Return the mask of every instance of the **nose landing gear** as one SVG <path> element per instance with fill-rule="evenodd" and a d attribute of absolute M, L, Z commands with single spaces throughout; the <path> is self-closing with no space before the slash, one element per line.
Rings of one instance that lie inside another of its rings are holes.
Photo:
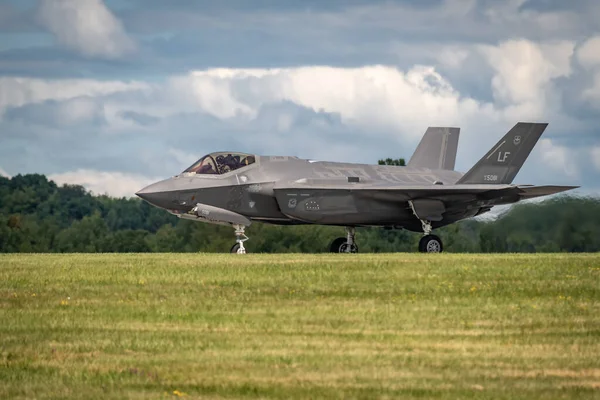
<path fill-rule="evenodd" d="M 330 248 L 330 252 L 335 253 L 358 253 L 358 247 L 355 241 L 355 227 L 346 227 L 346 237 L 341 237 L 336 239 L 331 243 Z"/>
<path fill-rule="evenodd" d="M 236 242 L 231 248 L 230 253 L 235 254 L 246 254 L 247 252 L 244 246 L 244 242 L 249 239 L 245 234 L 245 225 L 233 225 L 235 230 Z"/>

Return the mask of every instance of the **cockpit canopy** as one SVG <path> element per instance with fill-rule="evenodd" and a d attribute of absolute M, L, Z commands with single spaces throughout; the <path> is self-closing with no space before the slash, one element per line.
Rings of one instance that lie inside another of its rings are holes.
<path fill-rule="evenodd" d="M 182 173 L 211 174 L 223 174 L 255 163 L 256 156 L 242 153 L 222 152 L 216 152 L 205 156 L 200 159 Z"/>

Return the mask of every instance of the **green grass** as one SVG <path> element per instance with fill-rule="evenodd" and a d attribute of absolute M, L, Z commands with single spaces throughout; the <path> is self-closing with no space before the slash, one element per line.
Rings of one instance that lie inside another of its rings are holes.
<path fill-rule="evenodd" d="M 0 255 L 0 398 L 170 398 L 178 396 L 210 398 L 502 398 L 507 399 L 600 398 L 600 255 L 431 255 L 409 254 L 369 255 L 297 255 L 118 254 L 110 255 Z"/>

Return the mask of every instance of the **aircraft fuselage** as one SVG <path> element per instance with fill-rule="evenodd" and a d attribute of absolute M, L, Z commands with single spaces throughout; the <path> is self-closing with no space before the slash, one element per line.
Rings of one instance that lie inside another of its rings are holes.
<path fill-rule="evenodd" d="M 184 173 L 151 185 L 141 190 L 138 195 L 153 204 L 180 216 L 188 216 L 198 203 L 237 213 L 253 221 L 280 224 L 317 224 L 351 226 L 384 226 L 401 227 L 416 231 L 421 231 L 421 224 L 409 205 L 411 185 L 452 185 L 463 175 L 455 171 L 393 166 L 311 161 L 292 157 L 270 156 L 257 156 L 253 164 L 221 174 L 208 175 L 195 173 Z M 460 194 L 455 199 L 462 207 L 446 210 L 443 221 L 431 221 L 434 227 L 445 225 L 489 210 L 491 204 L 479 201 L 472 194 Z M 405 186 L 409 189 L 404 197 L 391 196 L 377 190 L 378 185 L 392 185 Z"/>
<path fill-rule="evenodd" d="M 331 243 L 330 251 L 355 253 L 359 250 L 354 238 L 356 226 L 382 226 L 422 231 L 424 235 L 419 242 L 419 251 L 434 253 L 443 251 L 443 244 L 438 236 L 431 234 L 432 229 L 487 212 L 495 205 L 515 203 L 521 200 L 559 193 L 576 188 L 576 186 L 537 186 L 512 184 L 513 180 L 548 124 L 519 122 L 465 174 L 454 171 L 459 128 L 429 127 L 406 167 L 311 161 L 295 157 L 263 156 L 230 152 L 219 152 L 206 155 L 180 174 L 142 189 L 137 195 L 151 203 L 183 218 L 233 226 L 237 241 L 230 251 L 244 254 L 245 228 L 255 221 L 279 224 L 313 224 L 346 226 L 346 238 L 337 238 Z"/>

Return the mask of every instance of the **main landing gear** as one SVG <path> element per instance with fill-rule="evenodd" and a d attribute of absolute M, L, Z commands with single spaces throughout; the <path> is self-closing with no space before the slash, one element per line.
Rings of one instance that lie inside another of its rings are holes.
<path fill-rule="evenodd" d="M 330 252 L 335 253 L 358 253 L 358 247 L 355 241 L 355 227 L 346 227 L 346 237 L 341 237 L 336 239 L 331 243 L 330 248 Z"/>
<path fill-rule="evenodd" d="M 423 228 L 424 236 L 420 239 L 418 249 L 419 247 L 419 252 L 426 253 L 441 253 L 443 250 L 443 245 L 441 240 L 438 236 L 431 234 L 432 229 L 430 221 L 425 220 L 420 220 Z"/>
<path fill-rule="evenodd" d="M 235 254 L 247 254 L 246 250 L 243 243 L 249 239 L 245 234 L 245 225 L 233 225 L 235 230 L 236 242 L 231 248 L 230 253 Z"/>
<path fill-rule="evenodd" d="M 421 253 L 441 253 L 443 250 L 443 244 L 441 240 L 438 236 L 431 234 L 432 228 L 431 223 L 426 220 L 421 220 L 424 236 L 420 239 L 418 248 Z M 346 227 L 346 237 L 341 237 L 334 240 L 330 246 L 330 252 L 335 253 L 358 253 L 358 247 L 355 240 L 355 227 Z M 249 239 L 245 234 L 245 225 L 233 225 L 235 230 L 236 242 L 231 248 L 230 253 L 235 254 L 246 254 L 247 252 L 243 243 Z"/>

